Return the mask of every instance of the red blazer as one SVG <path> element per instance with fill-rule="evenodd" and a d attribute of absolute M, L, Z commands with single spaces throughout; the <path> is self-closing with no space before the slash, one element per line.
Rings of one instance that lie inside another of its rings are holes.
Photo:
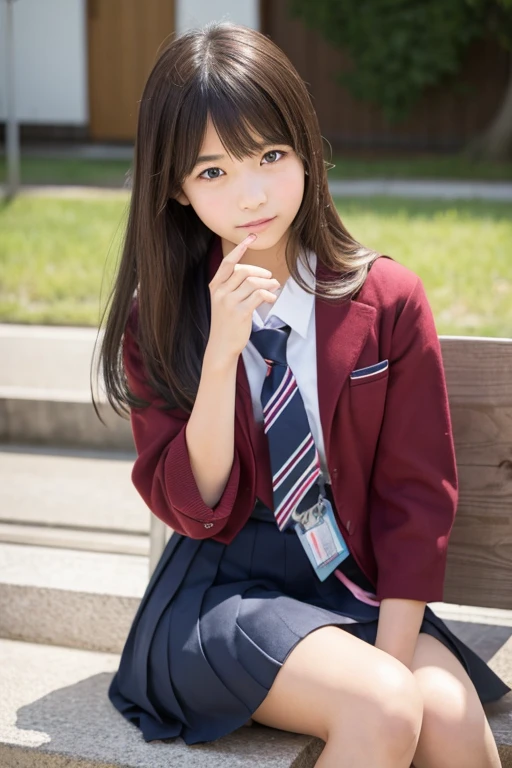
<path fill-rule="evenodd" d="M 376 588 L 377 598 L 406 598 L 428 602 L 442 600 L 448 541 L 457 506 L 458 482 L 448 399 L 439 340 L 422 282 L 416 274 L 390 257 L 378 257 L 356 299 L 336 303 L 323 299 L 315 299 L 318 390 L 321 423 L 338 523 L 353 557 Z M 132 482 L 152 512 L 178 533 L 196 539 L 212 538 L 222 543 L 230 543 L 249 518 L 257 496 L 272 510 L 273 500 L 268 443 L 262 425 L 255 422 L 243 355 L 239 356 L 236 378 L 235 431 L 234 461 L 222 497 L 213 509 L 204 504 L 192 472 L 185 435 L 188 413 L 178 408 L 163 412 L 156 408 L 155 392 L 147 386 L 136 342 L 137 305 L 135 301 L 124 336 L 123 357 L 129 387 L 137 394 L 154 402 L 150 407 L 131 410 L 131 422 L 137 455 L 132 472 Z M 388 368 L 369 378 L 351 379 L 350 372 L 388 359 Z M 221 240 L 216 237 L 208 255 L 210 281 L 222 260 Z M 317 276 L 325 278 L 331 273 L 317 260 Z"/>

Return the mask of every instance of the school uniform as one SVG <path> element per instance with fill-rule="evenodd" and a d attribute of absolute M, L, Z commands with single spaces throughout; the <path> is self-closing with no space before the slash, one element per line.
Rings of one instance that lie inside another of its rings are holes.
<path fill-rule="evenodd" d="M 130 389 L 155 404 L 130 412 L 137 454 L 131 480 L 150 509 L 174 531 L 151 578 L 129 632 L 118 669 L 109 688 L 109 699 L 125 718 L 140 728 L 146 741 L 180 736 L 187 744 L 216 740 L 244 725 L 264 699 L 286 657 L 302 638 L 320 626 L 335 625 L 374 645 L 381 599 L 404 598 L 429 602 L 442 600 L 447 546 L 457 506 L 458 483 L 447 393 L 437 332 L 421 280 L 411 271 L 385 255 L 375 261 L 359 294 L 348 302 L 316 299 L 289 277 L 274 304 L 264 303 L 253 314 L 253 328 L 290 327 L 286 355 L 300 391 L 320 461 L 323 484 L 350 554 L 323 582 L 317 577 L 293 526 L 280 532 L 274 515 L 272 477 L 260 395 L 268 366 L 250 340 L 240 355 L 236 372 L 235 447 L 233 464 L 223 494 L 214 508 L 205 505 L 195 482 L 185 441 L 186 413 L 178 408 L 162 413 L 145 379 L 136 343 L 137 306 L 135 301 L 125 335 L 123 355 Z M 496 700 L 511 690 L 427 605 L 420 631 L 435 636 L 455 654 L 470 675 L 482 702 Z M 221 238 L 214 236 L 204 264 L 209 282 L 222 262 Z M 303 253 L 317 278 L 333 277 L 310 250 Z M 299 259 L 299 271 L 310 286 L 315 280 Z"/>

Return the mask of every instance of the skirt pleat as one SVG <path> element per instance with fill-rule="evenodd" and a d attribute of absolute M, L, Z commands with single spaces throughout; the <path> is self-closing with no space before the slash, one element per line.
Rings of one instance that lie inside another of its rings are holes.
<path fill-rule="evenodd" d="M 331 624 L 375 645 L 380 607 L 360 602 L 333 573 L 323 583 L 317 577 L 293 528 L 280 532 L 272 512 L 258 499 L 250 519 L 228 546 L 211 539 L 195 540 L 173 532 L 151 577 L 133 621 L 121 655 L 120 665 L 109 686 L 108 697 L 121 714 L 140 729 L 145 740 L 182 738 L 186 744 L 214 741 L 243 726 L 264 700 L 281 666 L 298 642 L 315 629 Z M 420 631 L 433 635 L 458 657 L 470 677 L 482 702 L 494 701 L 511 690 L 476 653 L 463 643 L 427 605 Z M 338 568 L 364 590 L 375 590 L 350 555 Z"/>

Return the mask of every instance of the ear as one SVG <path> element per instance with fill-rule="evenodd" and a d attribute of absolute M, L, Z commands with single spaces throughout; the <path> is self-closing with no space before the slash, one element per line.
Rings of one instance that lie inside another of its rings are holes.
<path fill-rule="evenodd" d="M 176 195 L 170 196 L 175 200 L 183 205 L 190 205 L 190 202 L 187 196 L 181 191 Z"/>

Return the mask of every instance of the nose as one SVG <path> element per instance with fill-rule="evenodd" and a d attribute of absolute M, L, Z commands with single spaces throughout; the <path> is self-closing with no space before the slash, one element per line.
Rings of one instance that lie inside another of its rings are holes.
<path fill-rule="evenodd" d="M 257 179 L 256 175 L 249 174 L 248 176 L 241 180 L 239 193 L 238 197 L 240 210 L 244 211 L 251 210 L 257 211 L 261 206 L 266 204 L 267 200 L 267 195 L 261 178 Z"/>

